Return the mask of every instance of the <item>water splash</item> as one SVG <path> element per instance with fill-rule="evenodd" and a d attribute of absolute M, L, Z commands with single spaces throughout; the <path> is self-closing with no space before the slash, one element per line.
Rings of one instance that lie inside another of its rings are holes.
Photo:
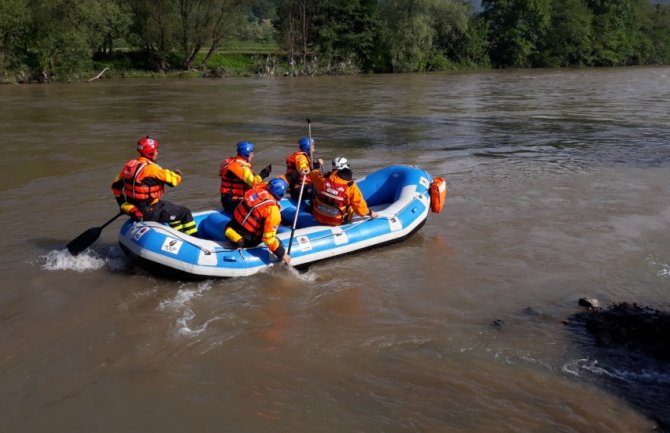
<path fill-rule="evenodd" d="M 90 249 L 77 256 L 73 256 L 66 250 L 54 250 L 45 255 L 39 257 L 37 261 L 41 263 L 41 268 L 50 271 L 56 271 L 71 270 L 81 273 L 98 270 L 107 267 L 112 270 L 124 270 L 127 266 L 127 262 L 121 251 L 118 247 L 110 247 L 102 254 Z"/>
<path fill-rule="evenodd" d="M 181 315 L 175 320 L 176 326 L 175 334 L 179 336 L 196 336 L 204 332 L 208 327 L 211 322 L 220 319 L 216 316 L 211 318 L 198 326 L 193 325 L 197 315 L 192 307 L 193 302 L 211 289 L 213 282 L 210 280 L 199 283 L 195 288 L 189 288 L 179 289 L 173 297 L 163 300 L 159 304 L 158 309 L 162 311 L 170 311 L 181 312 Z"/>

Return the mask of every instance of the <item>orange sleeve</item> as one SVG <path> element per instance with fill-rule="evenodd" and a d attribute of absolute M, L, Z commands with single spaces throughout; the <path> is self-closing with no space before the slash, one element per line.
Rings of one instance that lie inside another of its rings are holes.
<path fill-rule="evenodd" d="M 323 189 L 323 185 L 325 181 L 325 178 L 318 169 L 314 169 L 307 175 L 314 186 L 315 187 L 315 191 L 317 192 Z"/>
<path fill-rule="evenodd" d="M 358 186 L 354 182 L 347 190 L 347 196 L 349 201 L 349 205 L 351 206 L 355 213 L 361 216 L 369 215 L 370 211 L 364 198 Z"/>
<path fill-rule="evenodd" d="M 177 186 L 181 181 L 181 176 L 177 173 L 170 170 L 164 169 L 156 164 L 150 164 L 143 169 L 143 177 L 149 177 L 154 178 L 167 184 L 173 187 Z"/>
<path fill-rule="evenodd" d="M 273 205 L 267 208 L 268 213 L 265 218 L 263 229 L 262 240 L 268 247 L 270 251 L 274 253 L 281 245 L 276 236 L 277 230 L 281 221 L 280 211 L 278 206 Z"/>
<path fill-rule="evenodd" d="M 296 165 L 298 172 L 302 172 L 304 170 L 311 170 L 310 163 L 309 165 L 308 158 L 303 154 L 298 154 L 295 159 L 296 161 Z"/>
<path fill-rule="evenodd" d="M 237 161 L 230 165 L 229 170 L 233 172 L 238 178 L 251 187 L 255 186 L 262 181 L 261 177 L 258 175 L 254 175 L 250 164 L 242 164 Z"/>

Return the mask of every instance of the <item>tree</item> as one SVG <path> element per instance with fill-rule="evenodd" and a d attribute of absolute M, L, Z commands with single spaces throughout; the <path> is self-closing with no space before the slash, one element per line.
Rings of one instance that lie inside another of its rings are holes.
<path fill-rule="evenodd" d="M 385 52 L 383 57 L 389 65 L 381 68 L 396 72 L 424 71 L 432 53 L 433 43 L 436 33 L 433 27 L 433 20 L 431 14 L 432 0 L 380 0 L 382 23 L 382 33 L 383 48 Z"/>
<path fill-rule="evenodd" d="M 560 67 L 579 66 L 591 64 L 592 40 L 591 24 L 594 15 L 586 4 L 585 0 L 564 0 L 553 2 L 551 12 L 551 20 L 545 37 L 540 44 L 539 66 Z"/>
<path fill-rule="evenodd" d="M 25 59 L 26 54 L 25 49 L 28 38 L 31 18 L 27 0 L 4 0 L 0 2 L 0 72 L 7 68 L 11 68 L 18 67 Z"/>
<path fill-rule="evenodd" d="M 342 0 L 325 5 L 318 19 L 318 36 L 316 41 L 322 54 L 329 60 L 352 60 L 365 70 L 370 70 L 372 66 L 372 59 L 376 41 L 376 36 L 379 29 L 379 13 L 376 0 Z"/>
<path fill-rule="evenodd" d="M 155 56 L 154 63 L 155 68 L 160 71 L 167 71 L 169 67 L 168 59 L 172 51 L 178 44 L 180 18 L 179 17 L 177 0 L 125 0 L 131 5 L 134 17 L 133 32 L 138 38 L 138 45 L 147 52 Z"/>
<path fill-rule="evenodd" d="M 594 63 L 599 66 L 609 66 L 633 64 L 640 63 L 640 55 L 648 44 L 643 39 L 641 28 L 645 25 L 642 21 L 644 15 L 643 8 L 649 7 L 648 3 L 630 0 L 588 0 L 588 6 L 594 13 L 593 28 Z"/>
<path fill-rule="evenodd" d="M 430 8 L 433 21 L 432 25 L 435 31 L 434 49 L 439 52 L 449 61 L 473 65 L 488 66 L 490 62 L 488 56 L 487 23 L 480 17 L 474 14 L 472 3 L 455 0 L 433 0 Z"/>
<path fill-rule="evenodd" d="M 651 55 L 650 62 L 664 64 L 670 64 L 670 31 L 667 30 L 670 29 L 670 4 L 666 5 L 657 4 L 650 12 L 650 17 L 651 25 L 649 29 L 649 37 L 652 43 L 653 50 Z"/>
<path fill-rule="evenodd" d="M 308 51 L 312 49 L 317 38 L 318 32 L 315 23 L 315 19 L 321 12 L 321 1 L 317 0 L 280 0 L 277 9 L 277 18 L 273 20 L 273 24 L 277 30 L 277 42 L 289 55 L 291 59 L 299 55 L 303 64 L 306 64 Z"/>
<path fill-rule="evenodd" d="M 538 45 L 545 36 L 550 22 L 550 12 L 551 0 L 483 0 L 481 5 L 485 8 L 483 13 L 489 24 L 490 55 L 494 65 L 500 67 L 531 67 L 538 54 Z"/>

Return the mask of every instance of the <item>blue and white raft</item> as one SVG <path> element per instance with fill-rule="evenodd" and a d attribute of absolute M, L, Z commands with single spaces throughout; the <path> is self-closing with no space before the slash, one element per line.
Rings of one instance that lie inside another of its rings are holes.
<path fill-rule="evenodd" d="M 386 244 L 394 243 L 405 239 L 421 228 L 427 218 L 429 211 L 440 212 L 446 193 L 444 182 L 441 178 L 434 178 L 442 182 L 442 200 L 439 204 L 431 203 L 431 193 L 436 189 L 433 177 L 422 169 L 405 165 L 394 165 L 378 170 L 356 181 L 370 208 L 379 213 L 380 218 L 357 217 L 347 224 L 335 227 L 318 224 L 305 205 L 301 204 L 290 253 L 292 266 L 301 267 L 319 261 Z M 120 230 L 119 243 L 123 251 L 140 266 L 158 275 L 176 278 L 216 278 L 249 276 L 281 262 L 262 244 L 256 247 L 241 249 L 230 243 L 224 236 L 225 225 L 230 221 L 230 215 L 221 209 L 193 213 L 198 229 L 198 238 L 179 232 L 162 223 L 127 221 Z M 296 201 L 283 197 L 281 204 L 282 224 L 278 230 L 277 236 L 287 251 L 296 209 Z"/>

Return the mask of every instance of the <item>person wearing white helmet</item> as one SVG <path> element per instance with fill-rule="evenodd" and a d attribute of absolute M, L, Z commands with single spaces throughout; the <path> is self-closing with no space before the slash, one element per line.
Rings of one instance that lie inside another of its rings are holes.
<path fill-rule="evenodd" d="M 359 188 L 353 180 L 352 172 L 345 157 L 336 157 L 332 162 L 332 171 L 323 175 L 317 170 L 311 170 L 309 176 L 315 188 L 315 193 L 312 202 L 312 214 L 319 223 L 326 225 L 336 226 L 350 221 L 354 213 L 362 216 L 379 217 L 377 213 L 368 208 L 367 204 Z"/>

